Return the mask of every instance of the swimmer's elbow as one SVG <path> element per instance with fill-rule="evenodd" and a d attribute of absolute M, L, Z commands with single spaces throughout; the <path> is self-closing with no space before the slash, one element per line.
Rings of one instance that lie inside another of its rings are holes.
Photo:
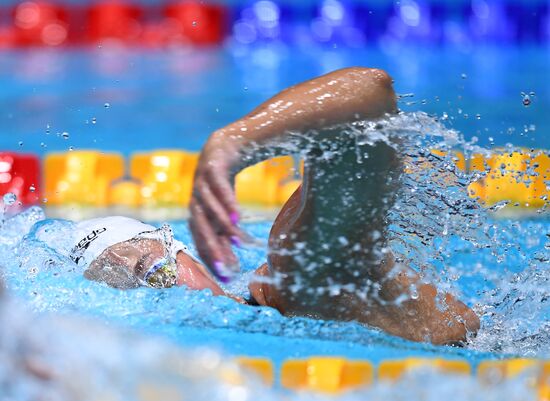
<path fill-rule="evenodd" d="M 397 102 L 395 93 L 393 89 L 393 81 L 390 75 L 384 70 L 375 68 L 352 67 L 340 71 L 343 80 L 354 83 L 351 87 L 354 92 L 355 99 L 361 103 L 360 108 L 364 110 L 365 117 L 370 118 L 379 118 L 386 114 L 392 114 L 397 112 Z"/>
<path fill-rule="evenodd" d="M 380 69 L 372 69 L 370 74 L 372 80 L 377 87 L 387 95 L 388 101 L 392 104 L 392 108 L 394 112 L 397 110 L 396 100 L 396 96 L 393 87 L 393 80 L 389 74 L 385 71 Z"/>
<path fill-rule="evenodd" d="M 388 88 L 392 88 L 393 80 L 389 74 L 384 70 L 378 68 L 356 67 L 350 67 L 339 70 L 338 73 L 344 76 L 361 81 L 360 83 L 366 84 L 367 83 L 371 84 L 375 83 L 377 85 L 381 87 Z"/>

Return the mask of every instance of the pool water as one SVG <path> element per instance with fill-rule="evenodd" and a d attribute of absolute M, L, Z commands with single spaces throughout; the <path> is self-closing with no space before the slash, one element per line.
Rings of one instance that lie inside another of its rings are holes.
<path fill-rule="evenodd" d="M 142 332 L 163 335 L 184 346 L 209 345 L 235 355 L 266 356 L 277 362 L 287 358 L 322 354 L 362 358 L 377 362 L 383 359 L 417 355 L 441 355 L 467 358 L 473 362 L 486 358 L 518 355 L 547 357 L 549 300 L 547 281 L 550 277 L 547 267 L 548 260 L 547 220 L 497 220 L 466 194 L 467 175 L 454 168 L 453 160 L 426 155 L 436 142 L 463 141 L 458 135 L 424 113 L 408 113 L 388 120 L 387 125 L 367 126 L 364 131 L 375 130 L 382 135 L 390 131 L 399 134 L 401 150 L 407 154 L 411 165 L 418 163 L 412 172 L 402 175 L 397 199 L 389 214 L 390 247 L 397 257 L 405 259 L 410 266 L 422 270 L 425 278 L 473 306 L 482 317 L 483 327 L 466 348 L 439 347 L 408 342 L 352 322 L 328 322 L 303 318 L 287 318 L 270 308 L 243 306 L 228 298 L 211 296 L 207 291 L 195 292 L 180 288 L 157 290 L 146 288 L 122 291 L 83 279 L 82 270 L 63 255 L 74 234 L 73 222 L 65 220 L 46 220 L 42 209 L 34 207 L 5 221 L 0 234 L 3 244 L 5 280 L 9 289 L 28 301 L 35 311 L 75 312 L 98 317 L 102 320 L 132 327 Z M 241 276 L 227 288 L 230 293 L 247 296 L 247 285 L 255 269 L 267 260 L 265 245 L 237 250 L 242 270 Z M 267 242 L 271 221 L 244 223 L 243 228 L 263 244 Z M 172 225 L 177 238 L 188 244 L 193 243 L 185 221 L 174 221 Z M 421 167 L 427 161 L 432 163 L 428 169 Z"/>
<path fill-rule="evenodd" d="M 396 92 L 415 96 L 403 98 L 399 106 L 406 110 L 421 110 L 446 118 L 448 125 L 462 132 L 467 140 L 476 136 L 482 146 L 502 146 L 508 143 L 528 147 L 550 148 L 550 140 L 545 134 L 550 128 L 550 122 L 545 113 L 550 105 L 550 89 L 546 77 L 550 67 L 550 55 L 545 47 L 481 47 L 473 49 L 392 47 L 363 49 L 327 48 L 292 48 L 274 45 L 267 47 L 230 47 L 220 50 L 176 50 L 149 52 L 104 47 L 89 51 L 39 50 L 0 53 L 0 128 L 0 149 L 38 152 L 42 154 L 48 151 L 91 148 L 128 153 L 155 148 L 182 148 L 198 151 L 212 131 L 240 117 L 285 87 L 336 69 L 355 65 L 379 67 L 387 70 L 395 80 Z M 529 107 L 523 106 L 521 92 L 535 94 Z"/>
<path fill-rule="evenodd" d="M 458 130 L 462 132 L 453 145 L 477 144 L 487 148 L 513 143 L 517 146 L 550 148 L 550 122 L 544 111 L 550 106 L 550 88 L 544 78 L 550 62 L 545 48 L 479 49 L 465 54 L 463 49 L 385 49 L 355 50 L 333 49 L 243 48 L 227 48 L 223 50 L 186 51 L 181 49 L 155 53 L 103 48 L 92 51 L 48 51 L 1 53 L 0 58 L 0 107 L 0 149 L 39 152 L 87 148 L 118 151 L 125 154 L 156 148 L 181 148 L 199 150 L 211 131 L 241 116 L 282 88 L 333 69 L 353 65 L 384 67 L 394 78 L 402 110 L 420 110 L 437 115 L 439 122 L 424 114 L 402 121 L 402 130 L 414 124 L 418 133 L 425 130 L 432 138 L 422 146 L 449 143 Z M 115 327 L 131 328 L 142 334 L 154 334 L 188 348 L 207 345 L 230 355 L 266 356 L 275 361 L 317 355 L 337 355 L 373 361 L 410 356 L 436 356 L 467 359 L 475 364 L 482 359 L 510 356 L 549 358 L 550 331 L 549 318 L 550 243 L 547 235 L 550 224 L 544 214 L 535 219 L 497 219 L 467 199 L 464 184 L 468 178 L 453 170 L 453 183 L 444 190 L 436 175 L 449 170 L 450 161 L 443 159 L 431 170 L 410 179 L 393 220 L 398 221 L 399 213 L 409 223 L 404 249 L 419 266 L 431 265 L 439 287 L 456 294 L 482 315 L 482 330 L 465 348 L 439 347 L 402 340 L 352 322 L 333 322 L 283 317 L 274 309 L 244 306 L 231 300 L 181 288 L 117 290 L 83 279 L 82 272 L 55 250 L 65 245 L 73 223 L 45 219 L 44 211 L 36 207 L 3 222 L 0 228 L 1 273 L 11 293 L 35 311 L 90 316 Z M 266 260 L 266 248 L 261 246 L 237 250 L 243 273 L 227 290 L 243 295 L 253 270 Z M 266 242 L 271 220 L 244 224 L 245 230 Z M 172 221 L 176 238 L 192 244 L 186 221 Z M 536 92 L 531 105 L 524 107 L 520 93 Z M 29 231 L 36 221 L 43 230 L 40 235 Z M 451 205 L 461 213 L 448 213 Z M 430 241 L 419 241 L 423 232 Z M 433 198 L 434 188 L 442 196 Z M 401 233 L 398 223 L 392 232 Z"/>
<path fill-rule="evenodd" d="M 66 244 L 64 234 L 69 235 L 71 222 L 43 221 L 47 228 L 38 241 L 31 233 L 22 243 L 17 243 L 33 222 L 44 218 L 42 210 L 35 208 L 13 218 L 2 227 L 2 254 L 8 256 L 3 263 L 3 276 L 11 293 L 37 313 L 52 312 L 63 315 L 81 315 L 96 318 L 110 326 L 133 329 L 140 333 L 157 335 L 188 349 L 206 346 L 216 349 L 227 355 L 267 356 L 277 364 L 286 359 L 320 355 L 337 355 L 355 359 L 365 359 L 377 364 L 380 360 L 412 356 L 464 358 L 475 364 L 483 359 L 517 356 L 547 358 L 549 341 L 548 318 L 550 310 L 548 303 L 548 258 L 542 258 L 548 244 L 544 234 L 539 237 L 534 233 L 546 233 L 550 227 L 550 222 L 538 220 L 517 222 L 504 220 L 491 221 L 497 232 L 505 232 L 502 238 L 512 241 L 506 262 L 498 264 L 491 252 L 471 254 L 471 249 L 455 248 L 449 269 L 465 276 L 455 288 L 467 302 L 479 304 L 478 311 L 483 314 L 483 325 L 477 337 L 465 348 L 440 347 L 409 342 L 354 323 L 320 321 L 303 318 L 285 318 L 273 309 L 245 306 L 223 297 L 212 297 L 207 291 L 195 292 L 180 288 L 157 290 L 145 288 L 121 291 L 83 279 L 81 270 L 53 250 Z M 251 271 L 265 261 L 265 249 L 244 249 L 237 252 L 244 271 L 243 276 L 228 288 L 232 293 L 243 294 Z M 262 239 L 267 239 L 270 223 L 245 224 L 246 231 Z M 190 235 L 185 222 L 173 222 L 177 237 L 190 244 Z M 480 292 L 488 289 L 497 289 L 494 294 Z"/>

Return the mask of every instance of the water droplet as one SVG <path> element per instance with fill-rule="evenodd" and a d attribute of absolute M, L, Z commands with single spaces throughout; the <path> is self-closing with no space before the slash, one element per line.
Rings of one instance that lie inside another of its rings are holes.
<path fill-rule="evenodd" d="M 29 191 L 31 192 L 35 192 L 36 189 L 34 185 L 32 185 L 29 187 Z"/>
<path fill-rule="evenodd" d="M 397 94 L 397 98 L 398 100 L 406 98 L 411 98 L 415 96 L 415 94 L 413 93 L 406 93 L 404 94 Z"/>
<path fill-rule="evenodd" d="M 244 88 L 244 91 L 248 91 L 248 87 L 246 85 Z"/>
<path fill-rule="evenodd" d="M 17 198 L 15 194 L 10 192 L 7 192 L 3 197 L 3 201 L 5 205 L 10 206 L 14 204 L 16 202 Z"/>
<path fill-rule="evenodd" d="M 24 142 L 23 144 L 23 141 L 20 141 L 18 142 L 19 146 L 23 146 Z"/>
<path fill-rule="evenodd" d="M 526 107 L 530 106 L 531 104 L 533 99 L 532 99 L 535 95 L 534 91 L 527 94 L 523 92 L 520 93 L 520 94 L 522 98 L 522 104 Z"/>
<path fill-rule="evenodd" d="M 343 236 L 340 236 L 337 238 L 340 244 L 344 246 L 348 246 L 349 244 L 349 242 L 347 238 Z"/>
<path fill-rule="evenodd" d="M 69 146 L 69 149 L 67 150 L 72 151 L 74 150 L 74 147 L 73 146 Z"/>
<path fill-rule="evenodd" d="M 105 104 L 104 102 L 104 108 L 108 109 L 109 107 L 110 109 L 110 103 L 106 102 Z"/>
<path fill-rule="evenodd" d="M 92 117 L 91 119 L 91 123 L 94 124 L 96 124 L 97 120 L 96 117 Z"/>
<path fill-rule="evenodd" d="M 477 120 L 480 120 L 481 119 L 481 115 L 480 114 L 476 114 L 476 116 L 475 116 Z"/>
<path fill-rule="evenodd" d="M 41 142 L 40 145 L 42 148 L 46 148 L 48 146 L 43 142 Z"/>
<path fill-rule="evenodd" d="M 467 79 L 467 74 L 463 73 L 461 75 L 462 80 L 463 79 Z"/>
<path fill-rule="evenodd" d="M 68 132 L 63 132 L 61 135 L 66 141 L 69 137 L 70 136 Z"/>
<path fill-rule="evenodd" d="M 196 27 L 197 25 L 197 21 L 193 21 L 192 24 L 193 27 Z"/>

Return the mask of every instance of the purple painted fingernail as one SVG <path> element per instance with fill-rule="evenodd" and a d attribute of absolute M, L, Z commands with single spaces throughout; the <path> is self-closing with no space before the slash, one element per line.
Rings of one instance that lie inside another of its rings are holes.
<path fill-rule="evenodd" d="M 230 219 L 233 225 L 235 225 L 239 222 L 240 218 L 239 213 L 237 212 L 232 212 L 230 215 Z"/>
<path fill-rule="evenodd" d="M 231 277 L 227 274 L 231 272 L 225 267 L 225 266 L 223 262 L 219 261 L 215 261 L 214 263 L 215 273 L 216 275 L 222 282 L 227 284 L 231 281 Z"/>
<path fill-rule="evenodd" d="M 233 236 L 230 236 L 230 241 L 233 245 L 239 247 L 239 249 L 242 245 L 242 243 L 239 237 L 235 235 L 231 235 Z"/>
<path fill-rule="evenodd" d="M 216 271 L 216 273 L 220 272 L 224 270 L 224 266 L 223 262 L 216 260 L 213 264 Z"/>

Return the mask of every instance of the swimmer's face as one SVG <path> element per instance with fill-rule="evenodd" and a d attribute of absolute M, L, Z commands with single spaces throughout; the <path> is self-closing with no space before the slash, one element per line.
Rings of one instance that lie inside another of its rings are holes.
<path fill-rule="evenodd" d="M 85 273 L 85 277 L 92 280 L 104 282 L 113 287 L 125 289 L 138 287 L 146 281 L 145 276 L 149 269 L 165 257 L 167 252 L 163 243 L 154 239 L 134 239 L 116 244 L 108 248 L 97 258 L 91 264 Z M 168 287 L 174 284 L 187 286 L 192 289 L 211 289 L 215 295 L 221 295 L 223 292 L 204 267 L 185 254 L 181 252 L 177 255 L 175 282 L 169 283 L 171 277 L 161 276 L 155 283 L 160 287 Z"/>
<path fill-rule="evenodd" d="M 139 239 L 118 243 L 108 248 L 98 257 L 92 262 L 85 273 L 85 277 L 92 280 L 104 282 L 116 288 L 134 288 L 140 286 L 147 269 L 157 261 L 165 256 L 165 246 L 160 242 L 153 239 Z"/>

